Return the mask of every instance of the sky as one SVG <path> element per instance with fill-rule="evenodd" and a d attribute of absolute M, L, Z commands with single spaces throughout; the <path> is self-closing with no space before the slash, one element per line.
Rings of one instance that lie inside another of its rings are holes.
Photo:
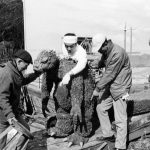
<path fill-rule="evenodd" d="M 26 49 L 30 51 L 33 55 L 37 54 L 40 50 L 45 49 L 51 49 L 61 52 L 62 42 L 62 38 L 65 33 L 71 32 L 76 33 L 77 36 L 89 36 L 91 37 L 98 33 L 102 33 L 107 37 L 112 39 L 113 42 L 118 44 L 124 48 L 124 30 L 126 25 L 126 49 L 129 53 L 131 42 L 131 27 L 132 29 L 132 52 L 150 53 L 150 48 L 149 44 L 150 36 L 150 0 L 24 0 L 24 12 L 25 34 L 25 41 Z"/>

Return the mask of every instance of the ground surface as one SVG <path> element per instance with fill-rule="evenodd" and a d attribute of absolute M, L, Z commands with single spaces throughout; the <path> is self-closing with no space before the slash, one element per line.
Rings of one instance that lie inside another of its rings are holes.
<path fill-rule="evenodd" d="M 35 138 L 34 140 L 30 141 L 28 145 L 27 150 L 70 150 L 79 150 L 80 148 L 79 146 L 75 146 L 70 148 L 67 147 L 67 143 L 62 142 L 62 139 L 56 139 L 49 137 L 44 133 L 46 133 L 45 126 L 38 123 L 33 122 L 31 125 L 31 132 L 34 134 Z M 137 85 L 141 85 L 140 89 L 139 87 L 139 91 L 142 89 L 144 89 L 144 85 L 149 86 L 148 81 L 148 77 L 150 73 L 150 67 L 146 67 L 142 68 L 138 67 L 140 68 L 133 68 L 133 86 Z M 150 138 L 145 136 L 141 135 L 141 138 L 137 140 L 130 143 L 128 149 L 129 150 L 150 150 Z M 29 85 L 31 88 L 37 91 L 40 91 L 40 87 L 39 80 L 35 80 L 37 81 Z M 35 102 L 36 106 L 40 106 L 36 108 L 40 115 L 42 116 L 41 111 L 40 104 L 41 104 L 39 99 L 35 97 L 33 97 L 37 100 Z M 100 129 L 99 129 L 94 136 L 90 139 L 91 143 L 90 144 L 95 142 L 92 142 L 95 137 L 100 135 Z M 92 150 L 92 148 L 90 149 Z M 10 135 L 11 137 L 11 134 Z"/>

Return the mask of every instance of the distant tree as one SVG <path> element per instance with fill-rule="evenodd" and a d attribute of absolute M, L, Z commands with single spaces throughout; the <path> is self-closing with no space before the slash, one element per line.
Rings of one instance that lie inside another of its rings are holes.
<path fill-rule="evenodd" d="M 24 33 L 23 16 L 23 5 L 22 0 L 0 0 L 0 41 L 13 41 L 15 44 L 15 48 L 23 48 L 24 44 Z"/>
<path fill-rule="evenodd" d="M 17 49 L 24 48 L 24 32 L 23 13 L 23 5 L 22 0 L 0 0 L 0 63 L 1 63 L 5 62 L 11 59 L 13 54 Z"/>

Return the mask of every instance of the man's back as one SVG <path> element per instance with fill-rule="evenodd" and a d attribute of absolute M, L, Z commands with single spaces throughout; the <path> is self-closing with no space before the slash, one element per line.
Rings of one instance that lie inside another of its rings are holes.
<path fill-rule="evenodd" d="M 116 76 L 114 78 L 110 87 L 110 91 L 112 95 L 112 97 L 114 97 L 116 99 L 123 95 L 125 93 L 129 92 L 132 82 L 132 73 L 129 57 L 124 49 L 119 46 L 115 44 L 114 45 L 114 46 L 112 50 L 112 54 L 109 55 L 112 55 L 112 61 L 116 62 L 117 63 L 118 63 L 116 67 L 115 66 L 113 72 L 117 72 L 115 74 Z"/>

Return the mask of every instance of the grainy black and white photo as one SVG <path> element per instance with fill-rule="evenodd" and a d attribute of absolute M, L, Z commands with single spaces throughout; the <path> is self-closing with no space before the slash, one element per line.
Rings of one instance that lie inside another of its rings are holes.
<path fill-rule="evenodd" d="M 0 150 L 150 150 L 150 20 L 150 0 L 0 0 Z"/>

